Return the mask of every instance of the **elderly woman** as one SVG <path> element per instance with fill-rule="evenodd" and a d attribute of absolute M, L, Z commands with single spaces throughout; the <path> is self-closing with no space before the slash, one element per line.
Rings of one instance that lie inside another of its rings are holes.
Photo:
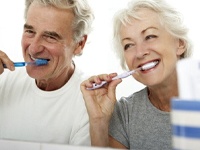
<path fill-rule="evenodd" d="M 123 97 L 118 101 L 116 100 L 115 91 L 116 87 L 121 81 L 121 79 L 113 80 L 111 79 L 117 75 L 114 73 L 108 75 L 104 74 L 92 77 L 82 83 L 81 88 L 85 101 L 90 120 L 90 132 L 92 140 L 92 145 L 97 146 L 110 146 L 115 148 L 132 149 L 138 149 L 145 150 L 149 149 L 154 150 L 168 150 L 172 149 L 171 138 L 172 131 L 170 121 L 170 102 L 171 98 L 178 95 L 178 91 L 176 65 L 177 61 L 190 55 L 191 45 L 187 36 L 187 31 L 182 22 L 179 13 L 162 0 L 140 0 L 130 2 L 127 9 L 125 9 L 116 14 L 114 22 L 114 37 L 115 49 L 121 62 L 121 66 L 125 69 L 132 70 L 152 63 L 151 67 L 143 70 L 139 70 L 132 75 L 135 79 L 145 85 L 145 88 L 127 97 Z M 94 90 L 89 90 L 86 88 L 91 88 L 95 82 L 95 84 L 100 84 L 104 80 L 109 83 L 102 87 Z"/>

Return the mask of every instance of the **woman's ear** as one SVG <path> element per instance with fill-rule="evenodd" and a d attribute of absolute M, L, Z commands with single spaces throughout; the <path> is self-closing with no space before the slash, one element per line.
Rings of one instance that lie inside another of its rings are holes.
<path fill-rule="evenodd" d="M 177 52 L 176 52 L 178 56 L 182 55 L 186 50 L 186 44 L 184 40 L 179 39 L 178 43 L 178 47 Z"/>
<path fill-rule="evenodd" d="M 81 55 L 83 51 L 83 49 L 87 40 L 87 35 L 84 35 L 79 43 L 77 43 L 77 44 L 74 51 L 74 55 Z"/>

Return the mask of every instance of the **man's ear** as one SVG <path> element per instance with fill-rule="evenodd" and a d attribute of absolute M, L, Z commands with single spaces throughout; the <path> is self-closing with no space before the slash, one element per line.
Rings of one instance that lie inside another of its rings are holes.
<path fill-rule="evenodd" d="M 179 39 L 178 43 L 178 47 L 177 52 L 176 52 L 178 56 L 181 56 L 186 50 L 186 44 L 184 40 L 180 39 Z"/>
<path fill-rule="evenodd" d="M 83 51 L 83 49 L 87 40 L 87 35 L 84 35 L 79 43 L 77 43 L 77 44 L 74 51 L 74 55 L 81 55 Z"/>

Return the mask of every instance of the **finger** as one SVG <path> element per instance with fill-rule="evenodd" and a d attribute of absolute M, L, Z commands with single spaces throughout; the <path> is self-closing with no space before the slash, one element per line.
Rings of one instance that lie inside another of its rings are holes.
<path fill-rule="evenodd" d="M 99 83 L 103 81 L 111 81 L 112 77 L 111 79 L 110 75 L 106 74 L 99 74 L 101 75 L 94 76 L 91 78 L 89 78 L 89 82 L 90 81 L 94 83 L 95 81 L 95 83 Z"/>
<path fill-rule="evenodd" d="M 1 62 L 0 65 L 0 73 L 1 75 L 4 71 L 4 68 Z"/>
<path fill-rule="evenodd" d="M 6 69 L 7 68 L 12 71 L 15 69 L 14 65 L 12 61 L 11 62 L 10 58 L 6 55 L 7 54 L 2 51 L 0 51 L 0 55 L 1 65 L 0 69 L 1 67 L 1 71 L 3 71 L 6 65 Z"/>
<path fill-rule="evenodd" d="M 97 114 L 96 114 L 99 109 L 99 107 L 98 103 L 96 99 L 95 91 L 89 90 L 86 89 L 86 86 L 89 81 L 87 80 L 85 80 L 85 81 L 81 83 L 80 88 L 83 95 L 83 98 L 85 102 L 85 104 L 88 114 L 90 118 L 95 118 Z"/>
<path fill-rule="evenodd" d="M 116 89 L 117 85 L 121 83 L 122 81 L 122 79 L 115 79 L 117 80 L 113 80 L 108 86 L 108 97 L 113 100 L 115 101 L 116 99 Z"/>
<path fill-rule="evenodd" d="M 100 85 L 101 86 L 102 81 L 106 81 L 106 83 L 111 81 L 112 80 L 112 76 L 111 76 L 107 74 L 100 74 L 102 75 L 93 76 L 88 79 L 88 82 L 85 82 L 85 86 L 88 88 L 91 88 L 95 85 L 93 84 L 97 85 Z"/>

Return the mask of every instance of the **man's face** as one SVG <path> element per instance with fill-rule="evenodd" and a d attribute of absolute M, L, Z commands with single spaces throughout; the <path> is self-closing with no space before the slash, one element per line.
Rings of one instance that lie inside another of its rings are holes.
<path fill-rule="evenodd" d="M 27 73 L 33 78 L 40 80 L 47 80 L 45 81 L 51 80 L 51 81 L 62 76 L 62 74 L 68 72 L 72 67 L 72 58 L 75 54 L 79 53 L 77 49 L 78 45 L 73 42 L 73 35 L 72 24 L 74 16 L 71 10 L 64 10 L 56 8 L 52 6 L 44 6 L 36 2 L 33 2 L 28 10 L 27 15 L 26 22 L 24 26 L 24 30 L 22 38 L 22 44 L 23 56 L 26 62 L 30 62 L 36 59 L 40 58 L 49 60 L 48 65 L 42 66 L 27 66 Z"/>

